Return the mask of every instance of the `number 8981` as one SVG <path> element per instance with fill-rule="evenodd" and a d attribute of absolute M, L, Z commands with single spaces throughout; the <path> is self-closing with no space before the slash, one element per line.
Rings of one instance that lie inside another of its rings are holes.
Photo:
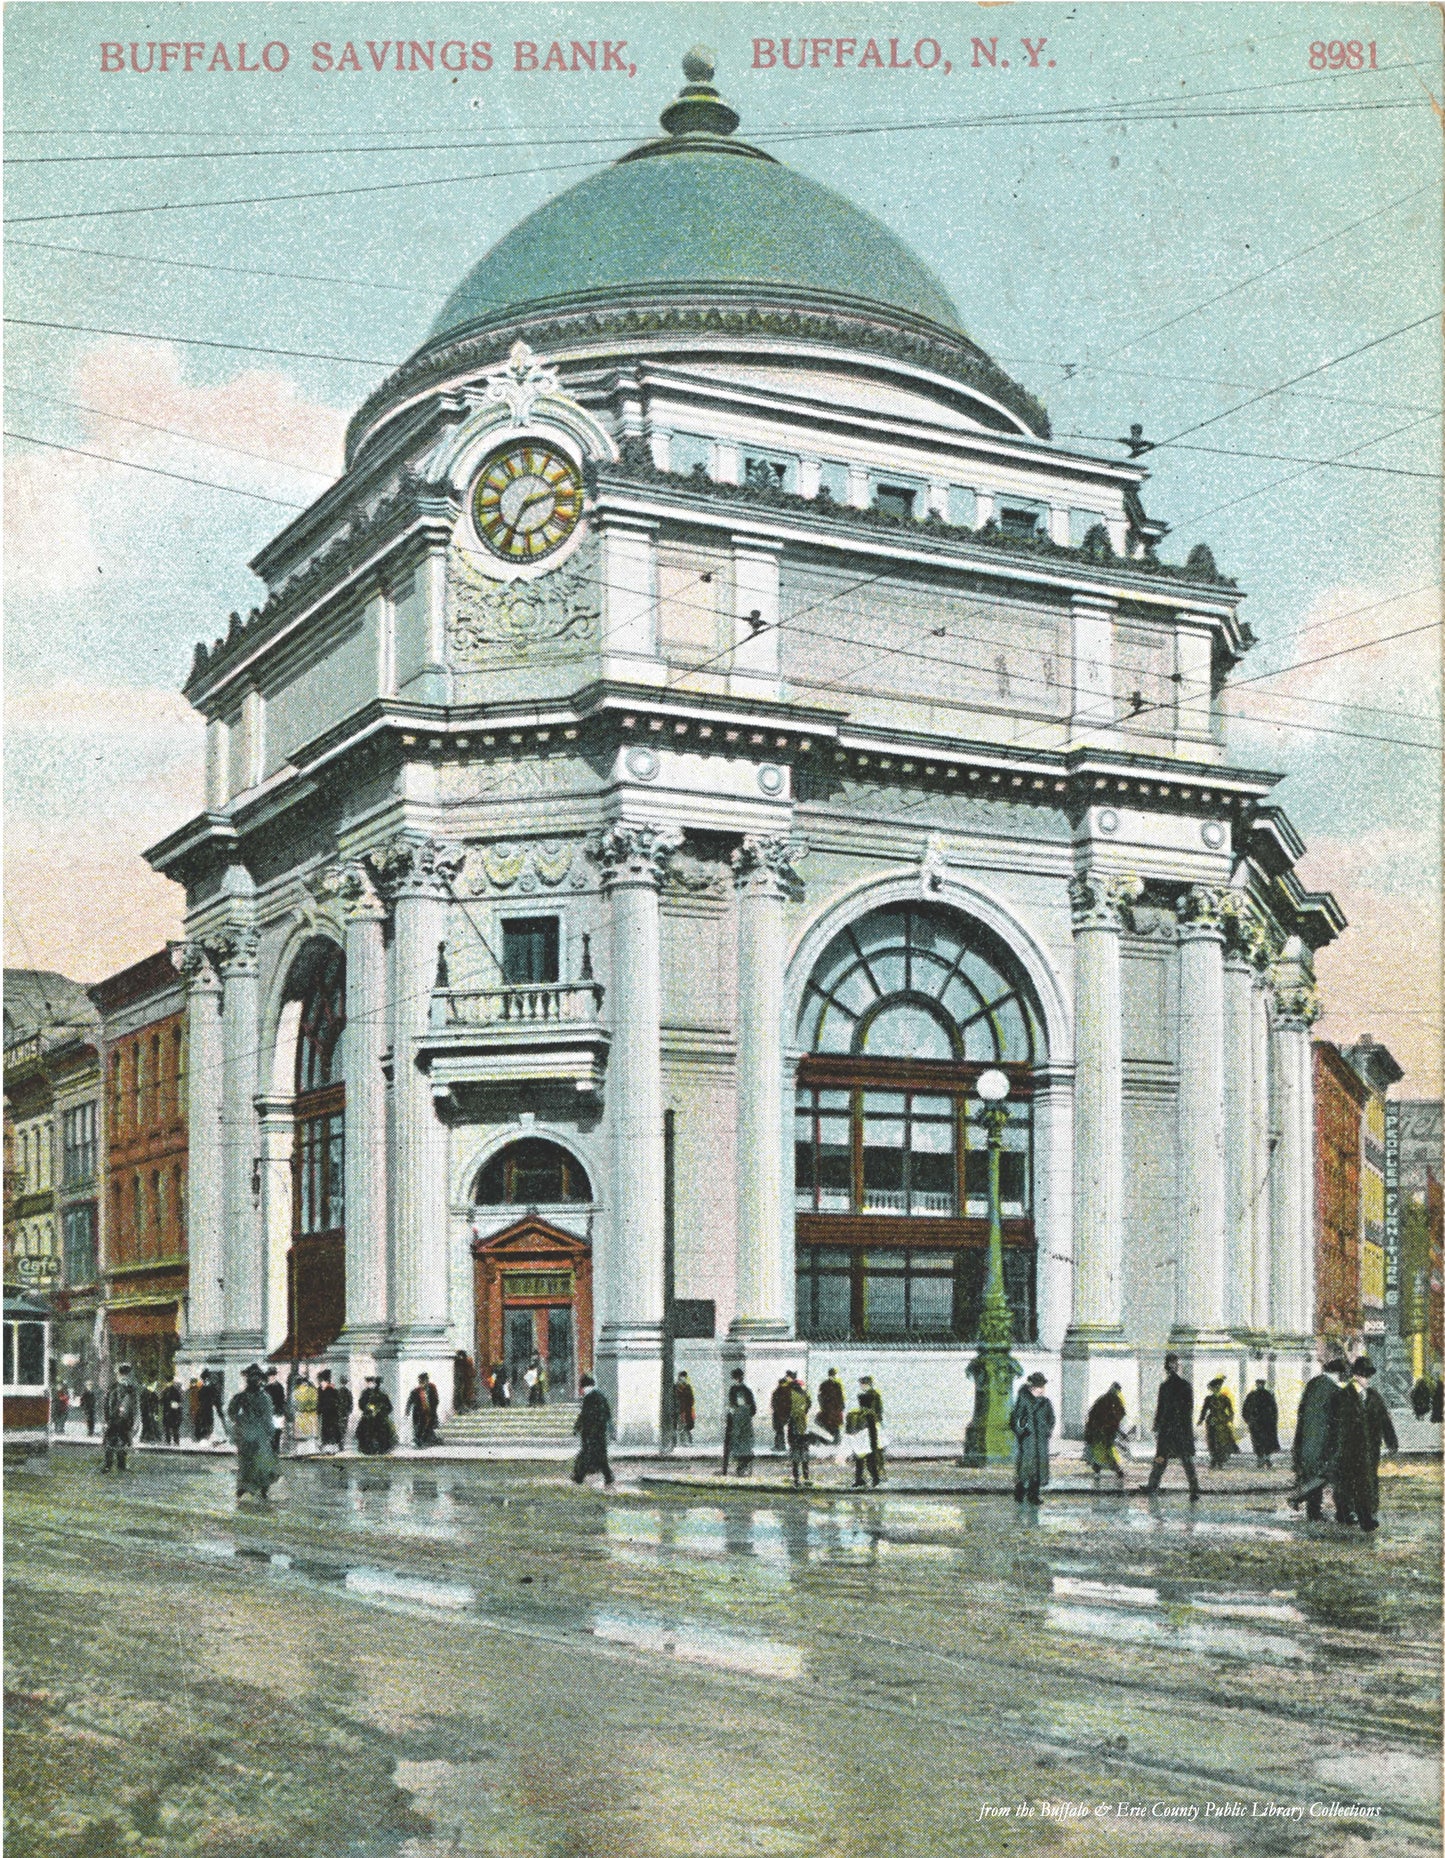
<path fill-rule="evenodd" d="M 1336 41 L 1316 41 L 1309 46 L 1309 63 L 1310 70 L 1378 69 L 1376 42 Z"/>

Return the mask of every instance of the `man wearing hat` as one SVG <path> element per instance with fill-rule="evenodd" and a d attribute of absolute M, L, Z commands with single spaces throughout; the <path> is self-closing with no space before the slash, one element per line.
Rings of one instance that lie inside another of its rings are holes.
<path fill-rule="evenodd" d="M 227 1411 L 237 1451 L 237 1497 L 253 1493 L 263 1501 L 269 1501 L 269 1489 L 280 1474 L 274 1444 L 273 1408 L 260 1366 L 252 1362 L 244 1371 L 244 1386 L 230 1401 Z"/>
<path fill-rule="evenodd" d="M 121 1362 L 117 1369 L 117 1378 L 107 1392 L 104 1407 L 104 1461 L 101 1470 L 108 1473 L 114 1467 L 122 1471 L 126 1470 L 127 1456 L 138 1414 L 138 1392 L 132 1377 L 131 1363 Z"/>
<path fill-rule="evenodd" d="M 1041 1500 L 1041 1488 L 1050 1482 L 1049 1442 L 1056 1420 L 1054 1408 L 1043 1392 L 1047 1377 L 1036 1371 L 1020 1389 L 1009 1417 L 1009 1426 L 1015 1438 L 1015 1501 L 1038 1505 Z"/>
<path fill-rule="evenodd" d="M 580 1436 L 581 1445 L 573 1466 L 571 1476 L 574 1483 L 581 1484 L 586 1476 L 599 1471 L 606 1487 L 611 1487 L 614 1479 L 607 1452 L 607 1444 L 612 1418 L 610 1405 L 590 1375 L 582 1375 L 579 1384 L 582 1395 L 580 1410 L 574 1423 L 574 1433 Z"/>
<path fill-rule="evenodd" d="M 1382 1445 L 1394 1453 L 1398 1448 L 1398 1440 L 1385 1401 L 1372 1384 L 1375 1364 L 1365 1355 L 1354 1361 L 1350 1378 L 1341 1389 L 1339 1412 L 1339 1465 L 1333 1494 L 1339 1522 L 1357 1521 L 1366 1534 L 1378 1527 L 1379 1489 L 1378 1469 Z"/>
<path fill-rule="evenodd" d="M 1179 1460 L 1186 1475 L 1191 1502 L 1199 1500 L 1200 1492 L 1194 1461 L 1193 1385 L 1179 1373 L 1179 1356 L 1172 1352 L 1165 1355 L 1165 1377 L 1159 1388 L 1154 1418 L 1155 1456 L 1146 1488 L 1146 1494 L 1157 1494 L 1167 1464 L 1171 1458 Z"/>
<path fill-rule="evenodd" d="M 1326 1363 L 1320 1372 L 1307 1383 L 1298 1407 L 1291 1455 L 1297 1483 L 1288 1500 L 1295 1509 L 1304 1502 L 1308 1520 L 1321 1521 L 1324 1488 L 1335 1485 L 1339 1461 L 1341 1382 L 1350 1376 L 1347 1362 L 1337 1356 Z"/>
<path fill-rule="evenodd" d="M 1278 1434 L 1278 1404 L 1265 1379 L 1259 1376 L 1253 1389 L 1244 1399 L 1241 1410 L 1259 1466 L 1269 1469 L 1273 1455 L 1281 1450 Z"/>

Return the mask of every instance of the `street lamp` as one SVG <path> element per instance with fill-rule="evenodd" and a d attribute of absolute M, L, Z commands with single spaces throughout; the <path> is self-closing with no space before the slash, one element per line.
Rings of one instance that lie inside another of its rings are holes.
<path fill-rule="evenodd" d="M 967 1370 L 975 1385 L 975 1410 L 964 1439 L 964 1462 L 970 1464 L 1003 1464 L 1013 1459 L 1013 1442 L 1008 1423 L 1013 1383 L 1022 1370 L 1012 1356 L 1013 1325 L 1004 1285 L 1001 1209 L 1000 1162 L 1003 1131 L 1008 1121 L 1009 1080 L 1001 1070 L 989 1069 L 979 1077 L 976 1089 L 984 1104 L 983 1119 L 987 1131 L 989 1227 L 987 1272 L 979 1328 L 980 1348 Z"/>

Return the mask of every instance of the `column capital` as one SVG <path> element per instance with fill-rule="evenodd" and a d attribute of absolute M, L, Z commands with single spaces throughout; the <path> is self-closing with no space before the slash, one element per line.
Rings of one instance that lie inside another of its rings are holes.
<path fill-rule="evenodd" d="M 1257 980 L 1266 979 L 1270 966 L 1278 951 L 1274 937 L 1253 900 L 1244 891 L 1228 890 L 1223 893 L 1221 917 L 1225 940 L 1226 961 L 1250 967 Z"/>
<path fill-rule="evenodd" d="M 1195 885 L 1178 897 L 1176 908 L 1179 940 L 1204 939 L 1224 940 L 1226 921 L 1231 893 L 1223 887 Z"/>
<path fill-rule="evenodd" d="M 416 832 L 402 832 L 366 855 L 365 863 L 369 874 L 381 896 L 391 902 L 413 898 L 448 900 L 465 861 L 465 848 L 450 842 L 437 840 Z"/>
<path fill-rule="evenodd" d="M 807 854 L 807 842 L 796 838 L 749 835 L 731 857 L 734 884 L 739 893 L 782 899 L 794 894 L 802 887 L 795 867 Z"/>
<path fill-rule="evenodd" d="M 253 925 L 238 924 L 224 927 L 206 939 L 206 948 L 223 979 L 234 977 L 254 977 L 258 971 L 259 934 Z"/>
<path fill-rule="evenodd" d="M 1143 881 L 1133 873 L 1107 873 L 1095 869 L 1078 874 L 1070 881 L 1069 893 L 1074 929 L 1104 929 L 1120 932 L 1124 926 L 1124 912 L 1143 892 Z"/>
<path fill-rule="evenodd" d="M 1292 968 L 1283 974 L 1276 971 L 1274 983 L 1275 1023 L 1280 1030 L 1306 1032 L 1322 1015 L 1324 1009 L 1314 980 Z"/>
<path fill-rule="evenodd" d="M 307 886 L 317 901 L 332 904 L 344 924 L 360 921 L 384 921 L 388 909 L 371 871 L 362 859 L 341 862 L 325 869 Z"/>
<path fill-rule="evenodd" d="M 603 889 L 609 890 L 622 886 L 645 886 L 657 889 L 668 861 L 683 843 L 683 833 L 677 828 L 650 822 L 632 823 L 619 822 L 606 828 L 590 849 L 592 858 L 601 868 Z"/>
<path fill-rule="evenodd" d="M 168 949 L 173 967 L 182 975 L 188 995 L 220 992 L 220 980 L 209 949 L 203 941 L 193 939 L 168 942 Z"/>

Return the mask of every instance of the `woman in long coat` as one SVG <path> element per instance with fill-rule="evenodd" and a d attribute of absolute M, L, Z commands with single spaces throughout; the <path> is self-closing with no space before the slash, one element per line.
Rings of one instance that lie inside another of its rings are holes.
<path fill-rule="evenodd" d="M 723 1475 L 726 1476 L 730 1457 L 735 1461 L 739 1477 L 750 1473 L 754 1451 L 754 1415 L 756 1411 L 755 1397 L 744 1381 L 742 1369 L 734 1369 L 727 1397 L 723 1462 Z"/>
<path fill-rule="evenodd" d="M 380 1455 L 390 1452 L 396 1442 L 396 1433 L 392 1421 L 392 1402 L 380 1386 L 379 1377 L 373 1376 L 368 1378 L 358 1403 L 359 1420 L 356 1430 L 356 1443 L 359 1450 L 366 1455 Z"/>
<path fill-rule="evenodd" d="M 318 1397 L 316 1388 L 304 1371 L 297 1383 L 293 1393 L 295 1438 L 298 1445 L 315 1442 L 318 1435 Z"/>
<path fill-rule="evenodd" d="M 227 1411 L 237 1449 L 237 1496 L 251 1493 L 267 1501 L 270 1488 L 280 1474 L 274 1449 L 273 1406 L 265 1390 L 261 1368 L 253 1364 L 245 1369 L 245 1387 L 232 1398 Z"/>
<path fill-rule="evenodd" d="M 1096 1482 L 1103 1469 L 1111 1470 L 1122 1484 L 1124 1475 L 1117 1447 L 1117 1438 L 1124 1421 L 1126 1411 L 1120 1384 L 1116 1382 L 1092 1404 L 1086 1417 L 1084 1433 L 1084 1459 L 1092 1469 Z"/>
<path fill-rule="evenodd" d="M 1209 1393 L 1203 1403 L 1198 1423 L 1204 1427 L 1212 1467 L 1218 1469 L 1225 1465 L 1229 1456 L 1238 1452 L 1238 1444 L 1233 1430 L 1234 1408 L 1232 1398 L 1225 1388 L 1223 1376 L 1217 1376 L 1209 1382 Z"/>
<path fill-rule="evenodd" d="M 1008 1422 L 1015 1438 L 1015 1500 L 1038 1504 L 1041 1488 L 1050 1482 L 1049 1440 L 1055 1425 L 1056 1416 L 1051 1403 L 1042 1393 L 1047 1378 L 1041 1373 L 1034 1373 L 1019 1391 Z"/>

